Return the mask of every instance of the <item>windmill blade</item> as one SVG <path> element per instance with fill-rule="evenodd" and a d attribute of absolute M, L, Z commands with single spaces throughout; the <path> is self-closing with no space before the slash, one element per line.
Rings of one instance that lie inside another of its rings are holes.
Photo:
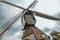
<path fill-rule="evenodd" d="M 33 8 L 34 8 L 38 2 L 39 1 L 35 0 L 34 4 L 30 7 Z"/>
<path fill-rule="evenodd" d="M 0 27 L 0 38 L 2 38 L 2 36 L 5 36 L 3 35 L 7 32 L 6 31 L 10 29 L 13 24 L 17 22 L 17 20 L 23 15 L 19 13 L 20 14 L 18 14 L 9 20 L 4 24 Z"/>
<path fill-rule="evenodd" d="M 32 11 L 36 14 L 34 15 L 41 17 L 52 20 L 60 20 L 60 18 L 57 18 L 46 14 L 35 11 Z"/>
<path fill-rule="evenodd" d="M 25 9 L 22 7 L 11 3 L 6 1 L 0 1 L 2 2 L 13 6 L 18 8 L 26 10 L 26 9 Z M 34 2 L 30 4 L 30 5 L 27 9 L 28 9 L 34 5 L 32 4 L 36 4 L 36 2 L 38 1 L 34 0 Z"/>
<path fill-rule="evenodd" d="M 60 18 L 58 18 L 51 16 L 45 14 L 35 11 L 29 10 L 30 11 L 34 13 L 36 13 L 34 14 L 40 17 L 46 18 L 52 20 L 60 20 Z M 26 11 L 29 9 L 22 8 L 24 7 L 18 6 L 16 5 L 5 1 L 1 1 L 1 2 L 11 5 L 24 10 Z"/>
<path fill-rule="evenodd" d="M 16 5 L 6 1 L 0 1 L 2 2 L 13 6 L 18 8 L 26 10 L 22 7 L 17 5 Z"/>
<path fill-rule="evenodd" d="M 34 0 L 34 2 L 30 4 L 30 6 L 26 9 L 28 9 L 35 6 L 37 4 L 37 0 Z"/>

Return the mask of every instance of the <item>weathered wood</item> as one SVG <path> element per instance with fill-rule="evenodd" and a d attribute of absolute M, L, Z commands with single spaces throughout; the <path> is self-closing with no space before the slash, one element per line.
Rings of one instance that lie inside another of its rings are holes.
<path fill-rule="evenodd" d="M 28 37 L 32 34 L 34 34 L 36 40 L 48 40 L 48 36 L 36 27 L 34 26 L 30 26 L 29 28 L 25 29 L 25 31 L 22 38 L 23 40 L 27 38 L 28 39 L 30 38 Z"/>
<path fill-rule="evenodd" d="M 31 29 L 32 29 L 35 36 L 37 40 L 48 40 L 47 37 L 48 36 L 36 27 L 31 27 Z"/>
<path fill-rule="evenodd" d="M 28 26 L 27 30 L 26 28 L 22 38 L 23 39 L 27 37 L 33 33 L 30 26 L 29 28 Z"/>

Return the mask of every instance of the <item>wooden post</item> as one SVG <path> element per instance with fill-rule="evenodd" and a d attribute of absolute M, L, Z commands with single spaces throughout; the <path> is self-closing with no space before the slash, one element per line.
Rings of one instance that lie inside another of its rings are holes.
<path fill-rule="evenodd" d="M 34 34 L 36 40 L 48 40 L 48 36 L 36 27 L 35 26 L 31 26 L 27 28 L 26 28 L 22 38 L 22 40 L 29 39 L 31 37 L 28 37 L 32 34 Z M 43 37 L 43 35 L 44 35 L 44 36 Z"/>

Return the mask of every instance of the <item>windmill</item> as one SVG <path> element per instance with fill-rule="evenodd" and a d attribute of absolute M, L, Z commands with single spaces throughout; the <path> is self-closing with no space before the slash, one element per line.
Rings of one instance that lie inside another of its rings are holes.
<path fill-rule="evenodd" d="M 56 17 L 50 16 L 33 10 L 28 9 L 31 8 L 37 2 L 37 0 L 34 1 L 33 3 L 31 3 L 31 5 L 26 9 L 20 6 L 11 3 L 6 1 L 0 1 L 4 3 L 8 4 L 18 8 L 23 9 L 23 11 L 22 14 L 19 13 L 19 14 L 16 15 L 15 17 L 13 17 L 12 19 L 6 22 L 5 24 L 3 24 L 1 27 L 5 27 L 5 26 L 8 28 L 6 28 L 0 33 L 0 38 L 2 38 L 8 30 L 9 29 L 12 27 L 12 25 L 18 21 L 18 19 L 23 18 L 21 19 L 22 21 L 21 20 L 22 24 L 24 26 L 24 29 L 21 30 L 25 30 L 24 34 L 23 34 L 22 40 L 28 40 L 29 37 L 29 35 L 34 34 L 34 36 L 35 36 L 36 40 L 44 40 L 45 37 L 42 37 L 42 36 L 44 34 L 46 36 L 46 34 L 40 30 L 37 27 L 35 27 L 36 20 L 34 16 L 35 15 L 43 18 L 50 19 L 50 20 L 60 20 L 59 18 L 56 18 Z M 2 29 L 0 28 L 0 29 Z M 7 26 L 6 25 L 7 25 Z M 43 34 L 42 34 L 43 33 Z M 46 37 L 47 38 L 47 37 Z"/>

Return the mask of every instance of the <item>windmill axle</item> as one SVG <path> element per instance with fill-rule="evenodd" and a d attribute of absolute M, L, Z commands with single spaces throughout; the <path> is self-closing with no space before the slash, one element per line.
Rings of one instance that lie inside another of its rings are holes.
<path fill-rule="evenodd" d="M 22 24 L 24 27 L 24 29 L 28 28 L 30 26 L 34 26 L 36 22 L 35 18 L 32 12 L 29 11 L 25 13 L 21 20 L 22 20 Z"/>

